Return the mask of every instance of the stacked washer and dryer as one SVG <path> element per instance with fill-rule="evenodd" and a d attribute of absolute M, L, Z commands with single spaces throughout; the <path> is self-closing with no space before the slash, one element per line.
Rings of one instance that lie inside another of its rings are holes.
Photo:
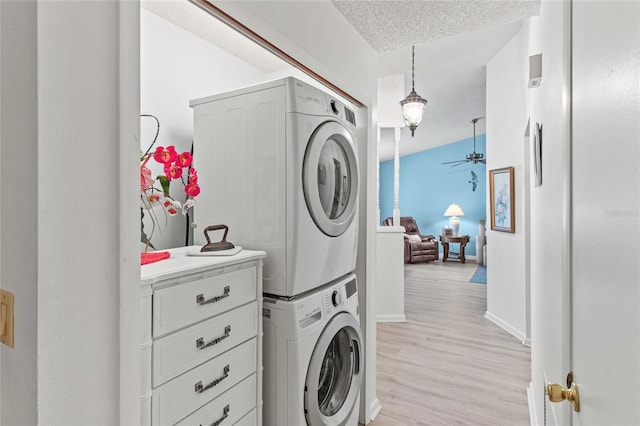
<path fill-rule="evenodd" d="M 235 245 L 268 252 L 264 265 L 263 354 L 264 375 L 263 392 L 263 419 L 265 425 L 357 425 L 363 355 L 359 319 L 357 283 L 354 273 L 357 253 L 359 176 L 357 161 L 355 113 L 335 97 L 292 77 L 259 85 L 191 101 L 194 112 L 194 156 L 199 172 L 199 183 L 211 196 L 198 198 L 194 221 L 203 226 L 222 223 L 229 225 L 229 238 Z M 194 243 L 204 244 L 204 236 L 195 231 Z"/>

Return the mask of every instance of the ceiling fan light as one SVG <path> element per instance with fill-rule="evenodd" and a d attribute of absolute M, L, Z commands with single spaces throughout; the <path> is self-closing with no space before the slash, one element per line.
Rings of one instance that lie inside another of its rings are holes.
<path fill-rule="evenodd" d="M 486 117 L 478 117 L 469 121 L 473 124 L 473 152 L 466 155 L 464 160 L 457 160 L 441 163 L 444 164 L 451 164 L 451 167 L 457 166 L 464 163 L 470 162 L 473 164 L 481 163 L 486 165 L 486 160 L 483 153 L 476 152 L 476 123 L 481 119 Z"/>

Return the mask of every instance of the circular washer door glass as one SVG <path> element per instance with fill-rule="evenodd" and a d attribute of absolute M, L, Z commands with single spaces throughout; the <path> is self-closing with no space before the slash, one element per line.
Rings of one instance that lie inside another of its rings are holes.
<path fill-rule="evenodd" d="M 306 149 L 303 168 L 303 184 L 305 200 L 310 213 L 315 223 L 322 232 L 330 236 L 338 236 L 345 232 L 354 218 L 357 205 L 358 179 L 358 171 L 355 153 L 355 146 L 352 136 L 339 122 L 329 121 L 320 125 L 312 135 Z"/>
<path fill-rule="evenodd" d="M 318 394 L 319 408 L 322 414 L 329 417 L 335 415 L 340 409 L 344 403 L 349 391 L 353 375 L 354 364 L 352 356 L 353 350 L 350 337 L 345 329 L 341 329 L 331 341 L 323 359 L 318 382 Z"/>
<path fill-rule="evenodd" d="M 305 395 L 304 410 L 307 423 L 313 425 L 344 425 L 358 408 L 357 403 L 362 376 L 361 366 L 362 362 L 360 326 L 352 314 L 341 312 L 331 319 L 320 336 L 316 344 L 309 363 L 304 390 Z"/>

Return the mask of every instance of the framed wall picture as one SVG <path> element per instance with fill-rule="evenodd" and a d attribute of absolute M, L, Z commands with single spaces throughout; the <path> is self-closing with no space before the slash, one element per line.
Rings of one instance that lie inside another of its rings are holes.
<path fill-rule="evenodd" d="M 491 224 L 491 229 L 497 231 L 515 233 L 515 214 L 514 191 L 514 167 L 507 167 L 505 168 L 490 170 L 489 175 L 490 190 Z"/>

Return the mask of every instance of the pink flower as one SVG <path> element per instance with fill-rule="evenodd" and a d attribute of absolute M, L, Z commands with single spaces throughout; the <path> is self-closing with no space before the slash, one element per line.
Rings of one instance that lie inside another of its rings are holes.
<path fill-rule="evenodd" d="M 175 146 L 169 146 L 165 148 L 161 146 L 157 147 L 153 155 L 154 159 L 159 163 L 167 165 L 176 161 L 178 155 L 175 150 Z"/>
<path fill-rule="evenodd" d="M 179 179 L 182 175 L 183 172 L 181 167 L 175 164 L 165 164 L 164 171 L 166 176 L 169 180 L 174 179 Z"/>
<path fill-rule="evenodd" d="M 192 167 L 189 171 L 189 174 L 188 183 L 193 184 L 197 184 L 198 180 L 197 171 L 193 168 Z"/>
<path fill-rule="evenodd" d="M 148 198 L 151 203 L 158 202 L 160 201 L 160 196 L 156 193 L 151 193 Z"/>
<path fill-rule="evenodd" d="M 201 191 L 199 185 L 196 183 L 190 183 L 185 186 L 184 190 L 187 195 L 191 197 L 196 197 L 200 192 Z"/>
<path fill-rule="evenodd" d="M 157 221 L 155 208 L 166 213 L 166 216 L 174 216 L 181 212 L 185 216 L 195 203 L 194 199 L 200 192 L 196 170 L 192 168 L 193 158 L 189 151 L 178 153 L 174 145 L 164 147 L 160 146 L 154 149 L 160 128 L 160 124 L 157 118 L 151 115 L 141 115 L 154 118 L 157 124 L 157 132 L 152 142 L 144 153 L 141 153 L 140 159 L 141 163 L 140 170 L 141 208 L 149 211 L 149 217 L 155 226 Z M 171 181 L 178 181 L 186 194 L 184 204 L 170 197 L 170 189 Z M 151 158 L 163 166 L 164 173 L 156 173 L 158 166 L 146 167 Z M 153 229 L 148 237 L 142 229 L 143 242 L 150 247 L 150 240 L 153 234 Z M 188 179 L 184 176 L 188 169 Z M 152 179 L 152 173 L 157 175 Z"/>
<path fill-rule="evenodd" d="M 143 165 L 141 168 L 140 174 L 141 180 L 141 191 L 145 191 L 148 188 L 152 186 L 154 181 L 151 177 L 152 173 L 150 169 Z"/>
<path fill-rule="evenodd" d="M 188 152 L 183 152 L 177 156 L 176 163 L 179 166 L 185 168 L 190 166 L 192 162 L 192 157 L 190 153 Z"/>

